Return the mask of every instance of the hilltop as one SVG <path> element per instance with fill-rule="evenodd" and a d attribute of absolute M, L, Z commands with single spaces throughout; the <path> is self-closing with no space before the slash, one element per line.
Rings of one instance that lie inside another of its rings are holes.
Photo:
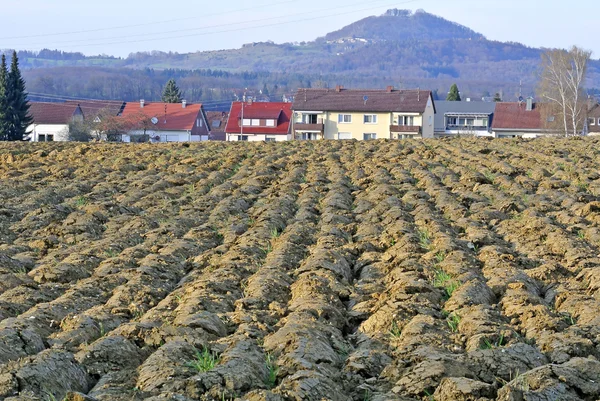
<path fill-rule="evenodd" d="M 168 75 L 186 79 L 204 69 L 203 80 L 188 79 L 182 86 L 197 101 L 207 95 L 206 89 L 210 88 L 212 97 L 232 98 L 233 92 L 228 89 L 247 87 L 264 88 L 274 94 L 295 90 L 299 86 L 317 86 L 341 84 L 356 87 L 383 87 L 390 84 L 400 87 L 425 87 L 444 92 L 452 83 L 457 82 L 465 94 L 476 97 L 487 91 L 504 91 L 507 96 L 515 95 L 519 82 L 523 82 L 525 93 L 533 93 L 542 49 L 528 47 L 519 43 L 494 41 L 464 26 L 426 12 L 393 9 L 379 16 L 370 16 L 309 42 L 279 44 L 272 42 L 249 43 L 237 49 L 196 52 L 186 54 L 159 52 L 134 53 L 125 58 L 102 56 L 87 57 L 79 53 L 44 51 L 39 53 L 21 52 L 22 67 L 32 69 L 25 73 L 31 92 L 53 93 L 74 96 L 108 96 L 107 82 L 117 80 L 124 89 L 116 92 L 115 96 L 131 100 L 142 94 L 150 98 L 156 95 Z M 588 88 L 600 88 L 600 60 L 590 62 Z M 48 85 L 48 81 L 60 77 L 61 85 Z M 139 79 L 145 79 L 147 85 L 141 89 Z M 77 66 L 77 78 L 69 69 Z M 223 78 L 228 75 L 235 78 L 233 83 Z"/>

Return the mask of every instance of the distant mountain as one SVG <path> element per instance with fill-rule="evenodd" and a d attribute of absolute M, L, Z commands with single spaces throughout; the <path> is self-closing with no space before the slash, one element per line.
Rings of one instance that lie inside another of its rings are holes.
<path fill-rule="evenodd" d="M 408 40 L 431 41 L 450 39 L 463 39 L 472 40 L 485 39 L 484 36 L 466 27 L 429 13 L 419 10 L 413 14 L 410 10 L 403 10 L 393 9 L 380 16 L 371 16 L 351 24 L 341 29 L 328 34 L 324 37 L 324 41 L 335 41 L 354 38 L 361 38 L 373 41 L 403 41 Z"/>
<path fill-rule="evenodd" d="M 514 100 L 518 92 L 528 95 L 534 93 L 542 50 L 518 43 L 493 41 L 466 27 L 429 13 L 392 9 L 382 15 L 365 18 L 310 42 L 276 44 L 272 42 L 249 43 L 237 49 L 198 52 L 185 54 L 158 52 L 135 53 L 124 59 L 105 56 L 87 57 L 81 54 L 47 50 L 39 53 L 20 52 L 21 64 L 30 92 L 75 97 L 116 98 L 130 100 L 143 96 L 150 100 L 160 96 L 161 85 L 170 77 L 178 78 L 190 101 L 232 100 L 241 95 L 241 88 L 252 88 L 259 94 L 268 94 L 273 100 L 280 100 L 283 94 L 293 93 L 298 86 L 333 86 L 340 84 L 349 87 L 419 87 L 438 91 L 442 98 L 452 83 L 457 83 L 464 97 L 476 98 L 502 91 L 505 100 Z M 594 59 L 589 66 L 588 88 L 600 88 L 600 61 Z"/>

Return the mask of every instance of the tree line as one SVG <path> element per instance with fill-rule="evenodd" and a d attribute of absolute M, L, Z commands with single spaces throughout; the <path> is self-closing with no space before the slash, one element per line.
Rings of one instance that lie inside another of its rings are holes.
<path fill-rule="evenodd" d="M 0 141 L 22 141 L 25 137 L 27 128 L 33 120 L 29 114 L 29 104 L 25 87 L 25 82 L 21 75 L 17 53 L 13 52 L 10 69 L 7 68 L 6 55 L 1 55 L 0 72 Z"/>

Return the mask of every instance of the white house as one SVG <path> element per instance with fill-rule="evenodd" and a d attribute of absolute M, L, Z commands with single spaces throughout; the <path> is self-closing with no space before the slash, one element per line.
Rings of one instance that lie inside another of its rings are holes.
<path fill-rule="evenodd" d="M 31 102 L 30 105 L 29 113 L 33 120 L 27 129 L 29 141 L 36 142 L 69 141 L 69 123 L 73 121 L 83 120 L 84 116 L 82 109 L 78 104 L 72 103 L 67 104 L 63 103 L 37 102 Z"/>

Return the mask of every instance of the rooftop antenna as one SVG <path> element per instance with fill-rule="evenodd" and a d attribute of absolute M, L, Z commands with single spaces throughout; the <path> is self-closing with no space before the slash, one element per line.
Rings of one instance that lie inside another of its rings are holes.
<path fill-rule="evenodd" d="M 420 87 L 418 87 L 417 92 L 417 100 L 419 103 L 420 99 Z"/>
<path fill-rule="evenodd" d="M 364 105 L 366 105 L 368 100 L 368 96 L 366 95 L 364 96 L 363 97 Z"/>
<path fill-rule="evenodd" d="M 522 92 L 522 80 L 520 80 L 519 83 L 519 102 L 522 102 L 523 101 Z"/>

